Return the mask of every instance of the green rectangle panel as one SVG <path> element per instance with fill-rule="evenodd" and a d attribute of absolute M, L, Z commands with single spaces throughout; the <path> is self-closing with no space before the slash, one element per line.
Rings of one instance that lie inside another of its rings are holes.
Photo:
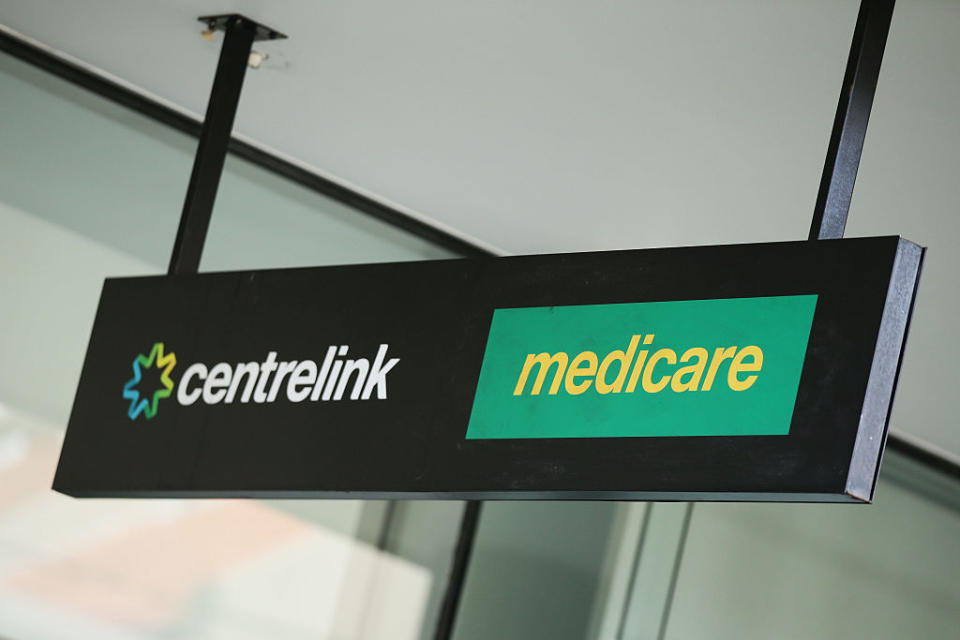
<path fill-rule="evenodd" d="M 470 439 L 776 435 L 788 435 L 817 299 L 816 294 L 767 297 L 499 309 L 494 312 L 466 437 Z"/>

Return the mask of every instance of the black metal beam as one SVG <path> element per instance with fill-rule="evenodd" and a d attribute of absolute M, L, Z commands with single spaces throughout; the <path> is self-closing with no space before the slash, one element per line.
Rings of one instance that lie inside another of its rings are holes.
<path fill-rule="evenodd" d="M 895 2 L 891 0 L 862 0 L 859 11 L 825 163 L 809 235 L 809 240 L 839 238 L 843 236 L 866 133 Z"/>
<path fill-rule="evenodd" d="M 224 21 L 225 35 L 209 100 L 169 266 L 169 274 L 197 273 L 227 152 L 240 95 L 253 41 L 257 34 L 257 24 L 236 14 Z"/>
<path fill-rule="evenodd" d="M 435 629 L 435 640 L 447 640 L 452 638 L 457 614 L 477 532 L 482 505 L 482 501 L 465 501 L 457 541 L 449 573 L 445 592 Z"/>
<path fill-rule="evenodd" d="M 691 521 L 695 502 L 687 504 L 676 550 L 666 597 L 662 611 L 657 640 L 664 640 L 666 633 L 674 600 L 682 562 L 686 545 L 689 535 Z"/>
<path fill-rule="evenodd" d="M 960 467 L 955 458 L 949 458 L 932 449 L 906 439 L 894 433 L 889 433 L 888 438 L 888 448 L 907 459 L 929 470 L 934 471 L 955 482 L 960 482 Z"/>

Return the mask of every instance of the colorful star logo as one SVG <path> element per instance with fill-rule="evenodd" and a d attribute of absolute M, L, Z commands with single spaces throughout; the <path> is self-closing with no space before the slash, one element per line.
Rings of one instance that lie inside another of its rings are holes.
<path fill-rule="evenodd" d="M 131 404 L 128 412 L 129 419 L 135 420 L 142 412 L 148 420 L 152 418 L 157 414 L 157 405 L 159 400 L 170 396 L 174 387 L 174 382 L 170 379 L 170 374 L 176 363 L 175 353 L 164 354 L 164 346 L 163 342 L 157 342 L 153 346 L 148 357 L 140 354 L 132 362 L 133 376 L 124 386 L 123 397 L 130 400 Z M 160 378 L 163 388 L 159 389 L 152 394 L 152 398 L 140 397 L 140 392 L 133 388 L 141 382 L 142 374 L 141 367 L 149 368 L 154 365 L 157 369 L 164 368 Z"/>

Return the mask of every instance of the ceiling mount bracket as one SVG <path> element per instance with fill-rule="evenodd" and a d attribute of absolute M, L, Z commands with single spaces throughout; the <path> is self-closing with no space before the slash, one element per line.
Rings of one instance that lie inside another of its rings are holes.
<path fill-rule="evenodd" d="M 242 25 L 253 28 L 255 33 L 253 40 L 260 41 L 285 39 L 289 36 L 272 28 L 257 22 L 241 14 L 232 13 L 228 14 L 224 14 L 201 16 L 197 20 L 206 24 L 209 31 L 222 31 L 226 32 L 229 26 L 234 25 Z"/>

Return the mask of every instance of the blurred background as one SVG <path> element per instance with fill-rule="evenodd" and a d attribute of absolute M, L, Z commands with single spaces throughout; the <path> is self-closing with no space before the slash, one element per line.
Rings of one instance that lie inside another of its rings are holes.
<path fill-rule="evenodd" d="M 119 104 L 82 78 L 106 78 L 146 101 L 187 118 L 202 118 L 220 46 L 201 37 L 196 15 L 238 11 L 286 32 L 291 39 L 254 45 L 270 57 L 247 75 L 234 135 L 260 151 L 371 201 L 393 219 L 236 154 L 228 157 L 201 265 L 202 271 L 450 258 L 481 251 L 506 254 L 793 240 L 807 235 L 859 3 L 852 0 L 566 2 L 339 2 L 301 0 L 196 2 L 0 0 L 0 638 L 127 639 L 234 638 L 424 639 L 436 637 L 464 510 L 457 502 L 75 500 L 51 492 L 50 484 L 104 277 L 165 272 L 197 143 L 195 136 L 133 103 Z M 891 423 L 903 447 L 888 452 L 873 506 L 625 503 L 488 503 L 483 506 L 450 635 L 455 638 L 955 638 L 960 627 L 960 397 L 957 392 L 960 237 L 960 3 L 950 0 L 899 0 L 893 18 L 846 235 L 898 234 L 929 247 Z M 388 223 L 406 215 L 443 232 L 443 239 Z M 70 62 L 73 77 L 50 60 Z"/>

